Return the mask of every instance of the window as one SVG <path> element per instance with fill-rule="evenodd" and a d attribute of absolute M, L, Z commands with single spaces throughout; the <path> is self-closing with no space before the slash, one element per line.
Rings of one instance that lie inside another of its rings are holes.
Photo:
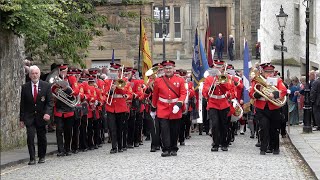
<path fill-rule="evenodd" d="M 163 35 L 166 35 L 170 33 L 170 7 L 165 7 L 165 32 L 162 31 L 162 27 L 163 23 L 162 21 L 163 17 L 163 7 L 154 7 L 154 18 L 157 22 L 154 23 L 155 29 L 154 38 L 163 38 Z"/>
<path fill-rule="evenodd" d="M 174 38 L 181 38 L 181 18 L 180 11 L 180 7 L 174 7 L 174 33 L 175 31 L 174 36 Z"/>
<path fill-rule="evenodd" d="M 298 35 L 300 35 L 300 8 L 299 4 L 294 4 L 294 33 Z"/>
<path fill-rule="evenodd" d="M 162 32 L 162 25 L 163 7 L 156 7 L 156 5 L 153 9 L 153 16 L 156 22 L 154 24 L 154 39 L 157 40 L 162 40 L 164 34 L 167 40 L 181 40 L 182 36 L 182 30 L 181 9 L 180 7 L 176 7 L 170 6 L 165 7 L 165 32 Z"/>

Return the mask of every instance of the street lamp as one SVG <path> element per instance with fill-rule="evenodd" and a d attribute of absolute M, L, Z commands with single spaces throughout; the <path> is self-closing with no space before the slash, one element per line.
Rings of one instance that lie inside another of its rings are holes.
<path fill-rule="evenodd" d="M 162 19 L 162 26 L 163 42 L 163 61 L 167 60 L 166 59 L 165 44 L 165 40 L 166 28 L 166 24 L 165 13 L 166 15 L 165 8 L 165 2 L 166 4 L 165 0 L 163 0 L 163 4 Z"/>
<path fill-rule="evenodd" d="M 305 97 L 304 108 L 303 106 L 304 112 L 304 121 L 303 132 L 306 133 L 310 133 L 312 132 L 311 119 L 311 115 L 312 109 L 310 99 L 310 94 L 309 75 L 309 30 L 310 16 L 309 18 L 310 13 L 309 6 L 310 8 L 310 3 L 312 3 L 312 0 L 304 0 L 303 3 L 303 4 L 306 8 L 306 21 L 305 19 L 306 25 L 306 84 L 304 92 Z"/>
<path fill-rule="evenodd" d="M 282 70 L 281 74 L 282 76 L 282 80 L 284 80 L 284 41 L 285 43 L 284 36 L 284 31 L 286 24 L 286 23 L 288 16 L 286 13 L 284 13 L 282 5 L 281 6 L 280 11 L 278 15 L 276 15 L 277 21 L 278 21 L 279 29 L 281 32 L 281 40 L 280 38 L 281 44 L 281 64 Z"/>

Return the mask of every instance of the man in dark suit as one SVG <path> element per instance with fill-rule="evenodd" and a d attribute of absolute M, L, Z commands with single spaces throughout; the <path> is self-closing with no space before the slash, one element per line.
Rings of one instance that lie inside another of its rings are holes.
<path fill-rule="evenodd" d="M 318 126 L 316 130 L 319 131 L 320 131 L 320 94 L 319 96 L 320 88 L 320 74 L 318 71 L 316 79 L 312 84 L 312 86 L 310 94 L 310 99 L 313 104 L 313 109 L 314 117 L 315 121 Z"/>
<path fill-rule="evenodd" d="M 36 66 L 30 66 L 29 76 L 32 81 L 25 83 L 22 87 L 21 95 L 20 112 L 20 126 L 22 127 L 26 126 L 27 130 L 27 141 L 30 158 L 28 165 L 35 165 L 35 147 L 34 143 L 35 133 L 37 133 L 38 147 L 38 151 L 39 163 L 44 163 L 47 146 L 46 131 L 46 125 L 49 120 L 52 113 L 52 108 L 53 106 L 51 88 L 50 84 L 38 79 L 40 79 L 40 69 Z"/>

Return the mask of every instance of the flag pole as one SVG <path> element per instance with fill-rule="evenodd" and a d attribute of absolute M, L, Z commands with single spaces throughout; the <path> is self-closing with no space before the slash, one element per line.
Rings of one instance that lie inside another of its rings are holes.
<path fill-rule="evenodd" d="M 140 33 L 139 38 L 139 49 L 138 54 L 139 52 L 138 57 L 138 71 L 140 75 L 141 72 L 140 66 L 141 60 L 141 34 L 142 20 L 142 16 L 141 18 L 142 14 L 141 9 L 140 7 L 140 31 L 139 35 Z"/>

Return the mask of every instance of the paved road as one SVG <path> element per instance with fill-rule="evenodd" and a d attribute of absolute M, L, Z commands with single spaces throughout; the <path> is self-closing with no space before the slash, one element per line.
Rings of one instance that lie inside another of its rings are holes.
<path fill-rule="evenodd" d="M 256 139 L 250 139 L 248 135 L 238 136 L 234 144 L 230 147 L 228 152 L 211 152 L 210 149 L 211 140 L 209 136 L 200 136 L 192 133 L 192 138 L 186 141 L 186 146 L 180 147 L 177 157 L 160 157 L 160 152 L 150 153 L 150 141 L 146 142 L 143 146 L 121 153 L 113 154 L 109 154 L 110 144 L 106 145 L 100 149 L 67 157 L 59 158 L 55 156 L 48 157 L 45 164 L 38 164 L 34 166 L 23 165 L 19 165 L 9 169 L 5 169 L 1 174 L 1 180 L 12 179 L 104 179 L 283 179 L 306 179 L 303 172 L 298 166 L 293 156 L 289 150 L 282 146 L 280 155 L 267 154 L 266 156 L 259 155 L 259 150 L 254 146 Z"/>

